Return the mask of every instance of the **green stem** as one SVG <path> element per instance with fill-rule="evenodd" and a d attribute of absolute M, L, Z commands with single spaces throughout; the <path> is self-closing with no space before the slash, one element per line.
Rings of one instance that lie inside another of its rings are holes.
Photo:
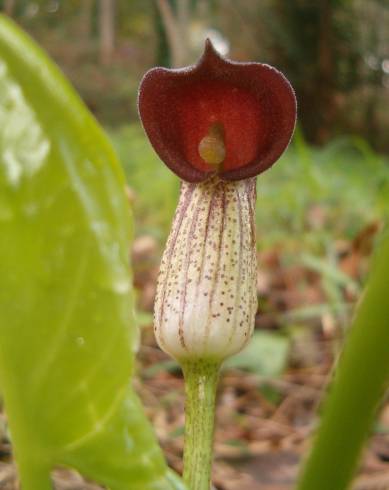
<path fill-rule="evenodd" d="M 389 234 L 377 252 L 367 286 L 363 295 L 343 352 L 327 399 L 324 405 L 324 411 L 313 449 L 302 472 L 296 490 L 326 490 L 330 489 L 343 490 L 347 489 L 358 465 L 362 450 L 373 424 L 378 405 L 389 383 L 389 326 L 388 303 L 389 279 Z"/>
<path fill-rule="evenodd" d="M 218 383 L 220 364 L 208 361 L 190 361 L 183 364 L 183 369 L 185 380 L 186 395 L 185 418 L 184 476 L 184 480 L 190 490 L 209 490 L 210 486 L 213 448 L 213 441 L 216 391 Z"/>

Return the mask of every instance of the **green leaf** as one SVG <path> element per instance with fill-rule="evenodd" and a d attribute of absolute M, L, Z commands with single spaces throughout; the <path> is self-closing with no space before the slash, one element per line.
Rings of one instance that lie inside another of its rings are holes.
<path fill-rule="evenodd" d="M 247 370 L 262 376 L 273 377 L 277 376 L 282 373 L 286 365 L 290 348 L 290 343 L 288 338 L 279 334 L 261 331 L 256 331 L 248 344 L 241 352 L 225 361 L 223 366 L 227 368 L 235 368 Z"/>
<path fill-rule="evenodd" d="M 326 490 L 330 489 L 343 490 L 348 488 L 358 463 L 366 439 L 373 425 L 374 417 L 379 403 L 389 382 L 389 318 L 387 302 L 389 287 L 389 236 L 387 236 L 378 251 L 369 279 L 338 366 L 328 397 L 324 404 L 324 412 L 312 452 L 302 473 L 297 490 Z"/>
<path fill-rule="evenodd" d="M 50 471 L 54 465 L 70 465 L 113 490 L 128 488 L 136 490 L 179 488 L 179 481 L 173 484 L 161 452 L 141 407 L 129 384 L 132 366 L 134 329 L 131 280 L 128 261 L 131 221 L 124 190 L 125 182 L 116 157 L 105 135 L 56 67 L 34 43 L 10 21 L 0 17 L 0 363 L 0 383 L 4 396 L 17 461 L 24 490 L 45 490 L 51 488 Z"/>

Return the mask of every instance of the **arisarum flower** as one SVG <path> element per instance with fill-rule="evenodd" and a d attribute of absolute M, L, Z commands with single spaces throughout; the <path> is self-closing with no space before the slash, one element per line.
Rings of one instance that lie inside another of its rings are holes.
<path fill-rule="evenodd" d="M 195 66 L 182 69 L 153 68 L 143 77 L 139 93 L 139 111 L 144 128 L 155 150 L 164 163 L 183 180 L 178 206 L 160 268 L 155 305 L 155 334 L 160 347 L 180 362 L 184 372 L 187 396 L 184 462 L 184 478 L 191 490 L 209 490 L 215 396 L 219 368 L 225 358 L 241 350 L 248 341 L 252 332 L 257 308 L 256 279 L 257 274 L 255 228 L 256 176 L 275 163 L 289 143 L 295 125 L 296 102 L 293 90 L 287 80 L 279 71 L 265 64 L 232 62 L 221 57 L 207 40 L 203 56 Z"/>

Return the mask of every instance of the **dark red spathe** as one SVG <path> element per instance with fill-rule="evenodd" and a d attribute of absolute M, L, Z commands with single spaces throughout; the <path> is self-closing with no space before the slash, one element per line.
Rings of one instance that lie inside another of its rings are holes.
<path fill-rule="evenodd" d="M 155 68 L 147 72 L 142 81 L 139 93 L 139 111 L 144 128 L 155 150 L 168 167 L 184 180 L 191 182 L 200 182 L 217 172 L 223 180 L 238 180 L 254 176 L 269 168 L 280 156 L 287 147 L 293 132 L 296 116 L 296 102 L 293 89 L 285 77 L 271 66 L 259 63 L 248 63 L 232 62 L 221 57 L 214 49 L 210 41 L 207 41 L 203 55 L 197 64 L 187 68 L 175 70 L 162 68 Z M 199 142 L 208 134 L 210 127 L 216 123 L 224 128 L 225 159 L 218 170 L 205 162 L 199 155 Z"/>

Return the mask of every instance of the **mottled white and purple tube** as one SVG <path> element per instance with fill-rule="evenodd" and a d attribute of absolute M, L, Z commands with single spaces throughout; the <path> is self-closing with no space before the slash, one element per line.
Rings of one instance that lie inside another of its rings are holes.
<path fill-rule="evenodd" d="M 161 348 L 179 361 L 202 360 L 221 363 L 224 359 L 240 351 L 246 344 L 252 334 L 257 306 L 257 289 L 256 285 L 257 271 L 255 225 L 256 179 L 252 178 L 228 183 L 215 176 L 202 183 L 182 183 L 180 197 L 173 224 L 164 253 L 159 273 L 155 306 L 155 335 Z"/>

